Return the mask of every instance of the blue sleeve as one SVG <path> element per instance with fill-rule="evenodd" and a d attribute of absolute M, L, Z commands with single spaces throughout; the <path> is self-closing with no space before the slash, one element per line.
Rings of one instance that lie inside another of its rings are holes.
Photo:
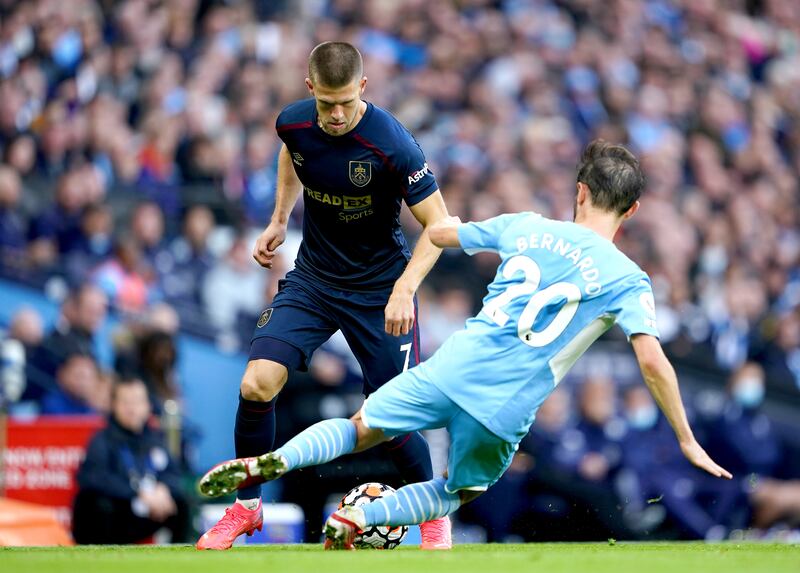
<path fill-rule="evenodd" d="M 412 206 L 420 202 L 438 190 L 438 185 L 432 172 L 419 145 L 410 133 L 406 132 L 403 142 L 395 158 L 395 163 L 398 171 L 397 176 L 401 178 L 400 185 L 405 190 L 404 198 L 407 205 Z"/>
<path fill-rule="evenodd" d="M 616 320 L 628 338 L 635 334 L 644 334 L 659 337 L 656 320 L 655 302 L 650 281 L 647 275 L 643 275 L 621 296 Z"/>
<path fill-rule="evenodd" d="M 312 98 L 308 98 L 287 105 L 279 114 L 276 119 L 275 128 L 278 136 L 287 146 L 291 143 L 294 144 L 299 133 L 313 126 L 312 120 L 315 107 L 315 100 Z"/>
<path fill-rule="evenodd" d="M 503 233 L 521 214 L 504 214 L 479 222 L 468 222 L 458 227 L 458 236 L 461 247 L 467 254 L 472 255 L 481 251 L 496 252 L 500 250 L 499 244 L 500 238 Z"/>

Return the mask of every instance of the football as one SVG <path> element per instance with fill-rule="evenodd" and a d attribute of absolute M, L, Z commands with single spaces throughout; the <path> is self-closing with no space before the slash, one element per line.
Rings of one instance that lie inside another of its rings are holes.
<path fill-rule="evenodd" d="M 354 544 L 357 549 L 393 549 L 399 546 L 408 533 L 408 526 L 391 527 L 387 526 L 373 526 L 355 536 Z M 359 506 L 367 504 L 387 495 L 394 493 L 396 489 L 384 484 L 372 482 L 362 484 L 354 488 L 344 495 L 340 503 L 339 508 L 346 506 Z"/>

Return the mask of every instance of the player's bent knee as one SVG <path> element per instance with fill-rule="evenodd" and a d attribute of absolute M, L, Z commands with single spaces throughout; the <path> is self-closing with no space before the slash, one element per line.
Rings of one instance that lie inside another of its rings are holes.
<path fill-rule="evenodd" d="M 241 382 L 240 390 L 243 397 L 248 400 L 263 401 L 269 401 L 277 395 L 285 384 L 288 378 L 288 371 L 285 366 L 273 361 L 262 359 L 258 359 L 249 361 Z"/>
<path fill-rule="evenodd" d="M 358 452 L 363 451 L 388 440 L 383 431 L 384 430 L 370 428 L 365 425 L 360 410 L 351 418 L 351 422 L 355 425 L 357 434 L 357 442 L 354 452 Z"/>

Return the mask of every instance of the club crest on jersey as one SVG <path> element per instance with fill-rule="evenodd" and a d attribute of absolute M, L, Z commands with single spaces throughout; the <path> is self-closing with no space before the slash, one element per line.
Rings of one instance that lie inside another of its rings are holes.
<path fill-rule="evenodd" d="M 349 177 L 352 183 L 358 187 L 363 187 L 369 183 L 371 179 L 371 163 L 367 161 L 349 161 Z"/>
<path fill-rule="evenodd" d="M 257 328 L 261 328 L 266 325 L 269 321 L 271 317 L 273 311 L 272 307 L 268 309 L 264 310 L 261 314 L 257 323 Z"/>

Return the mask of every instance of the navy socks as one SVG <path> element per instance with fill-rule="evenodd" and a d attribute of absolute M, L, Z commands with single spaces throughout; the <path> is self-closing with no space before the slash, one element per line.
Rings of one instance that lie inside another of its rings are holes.
<path fill-rule="evenodd" d="M 244 398 L 240 394 L 234 429 L 235 452 L 237 458 L 257 456 L 273 450 L 275 437 L 275 398 L 267 402 L 248 400 Z M 246 488 L 240 489 L 237 494 L 237 499 L 251 499 L 260 497 L 260 484 Z"/>
<path fill-rule="evenodd" d="M 425 482 L 433 479 L 433 472 L 428 444 L 424 437 L 417 431 L 403 436 L 399 436 L 390 441 L 383 444 L 404 482 L 408 484 L 419 482 Z"/>

